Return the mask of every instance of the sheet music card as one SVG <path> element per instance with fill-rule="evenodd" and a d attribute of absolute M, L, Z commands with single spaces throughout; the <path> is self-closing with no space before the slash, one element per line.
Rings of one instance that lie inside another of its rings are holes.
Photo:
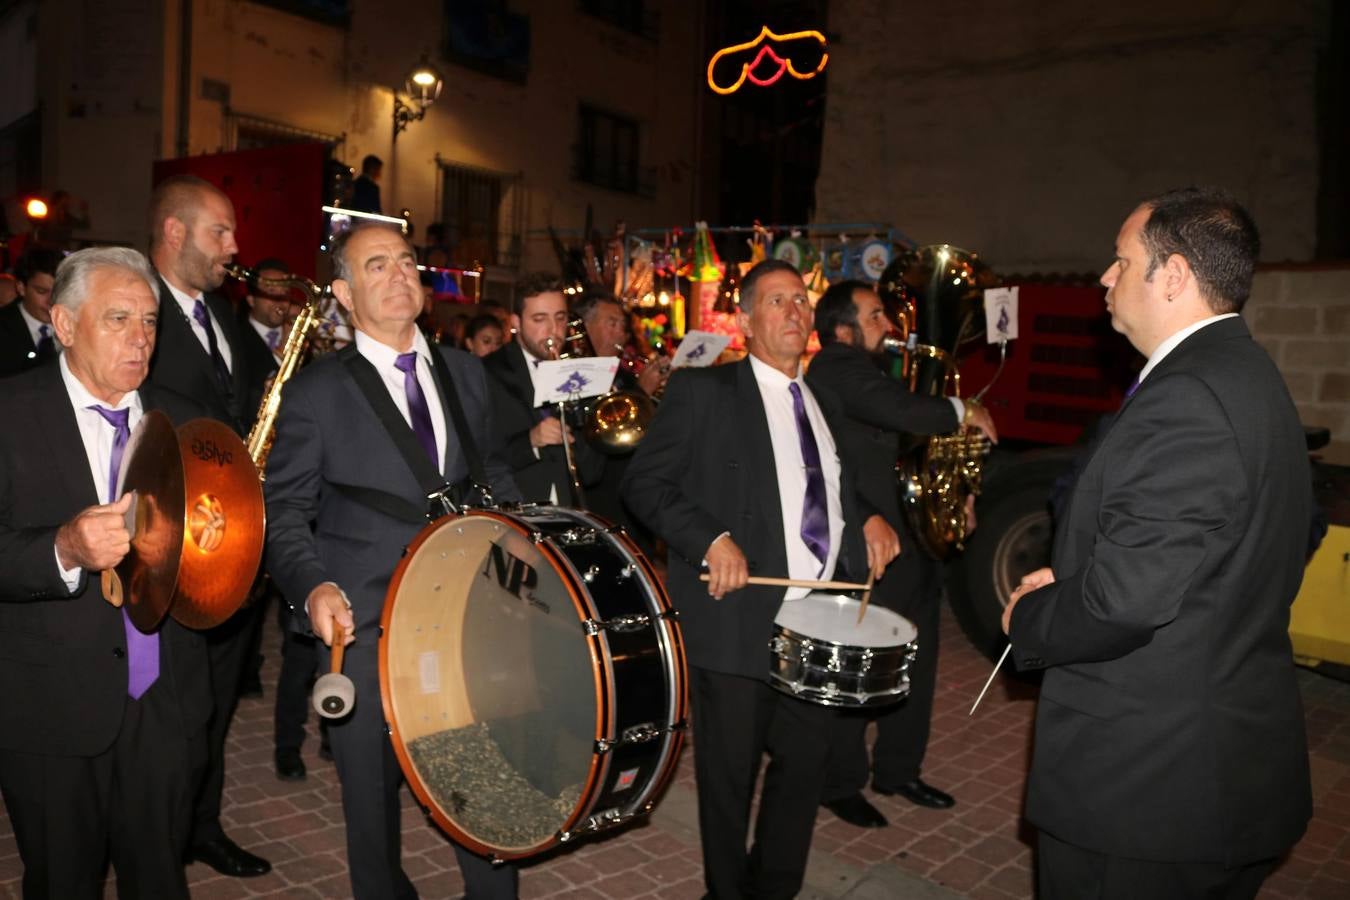
<path fill-rule="evenodd" d="M 990 344 L 1016 339 L 1018 335 L 1018 286 L 1000 288 L 992 288 L 984 290 L 984 306 L 987 324 L 987 339 Z"/>
<path fill-rule="evenodd" d="M 714 364 L 730 341 L 730 335 L 695 330 L 688 332 L 683 339 L 671 364 L 672 369 L 683 367 L 706 367 Z"/>
<path fill-rule="evenodd" d="M 534 389 L 534 405 L 555 404 L 565 401 L 602 395 L 610 391 L 619 365 L 619 357 L 589 357 L 585 358 L 558 360 L 543 360 L 531 368 L 531 377 Z"/>

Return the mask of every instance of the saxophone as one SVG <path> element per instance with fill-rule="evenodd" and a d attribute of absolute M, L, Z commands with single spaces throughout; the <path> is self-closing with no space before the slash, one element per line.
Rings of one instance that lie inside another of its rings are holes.
<path fill-rule="evenodd" d="M 307 296 L 307 300 L 291 329 L 284 347 L 278 369 L 264 392 L 254 424 L 246 440 L 248 452 L 258 471 L 260 481 L 265 481 L 266 462 L 273 442 L 276 418 L 280 410 L 282 389 L 300 366 L 321 319 L 321 303 L 331 288 L 320 286 L 302 276 L 291 274 L 283 278 L 259 278 L 255 271 L 230 263 L 226 268 L 227 274 L 241 281 L 276 288 L 302 288 Z"/>

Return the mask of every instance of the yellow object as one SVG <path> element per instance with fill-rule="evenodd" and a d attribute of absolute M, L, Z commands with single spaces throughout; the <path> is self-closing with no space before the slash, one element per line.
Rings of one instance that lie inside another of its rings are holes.
<path fill-rule="evenodd" d="M 726 47 L 716 52 L 710 60 L 707 69 L 707 81 L 710 88 L 719 94 L 728 95 L 740 89 L 747 79 L 758 86 L 768 86 L 774 83 L 785 73 L 798 80 L 806 80 L 814 77 L 826 68 L 829 56 L 823 49 L 828 45 L 825 36 L 817 30 L 806 30 L 779 35 L 764 25 L 758 36 L 751 41 Z M 801 72 L 793 64 L 790 58 L 779 57 L 769 46 L 768 41 L 784 43 L 801 39 L 816 40 L 822 51 L 821 59 L 815 69 Z M 739 77 L 729 86 L 720 86 L 714 77 L 714 68 L 719 61 L 728 56 L 744 51 L 752 50 L 758 46 L 761 50 L 751 63 L 742 63 Z M 773 75 L 763 77 L 757 76 L 751 73 L 766 57 L 779 66 Z"/>
<path fill-rule="evenodd" d="M 684 337 L 686 324 L 685 319 L 686 310 L 685 305 L 685 299 L 682 294 L 676 293 L 671 301 L 671 325 L 674 338 L 679 339 Z"/>
<path fill-rule="evenodd" d="M 1333 525 L 1305 571 L 1301 588 L 1292 607 L 1289 631 L 1295 655 L 1300 663 L 1315 666 L 1319 661 L 1350 666 L 1350 527 Z"/>

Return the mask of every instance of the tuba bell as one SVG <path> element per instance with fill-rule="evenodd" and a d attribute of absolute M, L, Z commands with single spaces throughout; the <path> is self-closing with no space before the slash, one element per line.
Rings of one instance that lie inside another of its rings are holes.
<path fill-rule="evenodd" d="M 963 346 L 984 337 L 983 289 L 998 285 L 997 277 L 974 253 L 946 244 L 921 247 L 903 252 L 885 268 L 877 289 L 900 325 L 899 336 L 886 338 L 885 349 L 902 357 L 902 377 L 913 393 L 961 398 L 961 378 L 956 356 Z M 965 547 L 967 497 L 979 495 L 983 461 L 989 450 L 987 439 L 979 432 L 959 427 L 955 433 L 918 439 L 896 464 L 901 501 L 910 525 L 926 551 L 939 560 Z"/>

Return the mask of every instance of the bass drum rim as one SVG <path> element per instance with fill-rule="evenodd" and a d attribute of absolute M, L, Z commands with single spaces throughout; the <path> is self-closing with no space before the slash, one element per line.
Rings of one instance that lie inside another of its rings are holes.
<path fill-rule="evenodd" d="M 441 808 L 424 784 L 403 740 L 390 680 L 390 628 L 397 605 L 395 601 L 407 571 L 421 547 L 445 526 L 467 517 L 489 518 L 528 539 L 537 533 L 519 516 L 499 509 L 470 509 L 459 515 L 446 515 L 427 524 L 408 545 L 391 578 L 381 614 L 378 653 L 378 670 L 385 725 L 402 773 L 424 813 L 453 841 L 473 853 L 497 862 L 533 858 L 591 830 L 577 827 L 592 815 L 609 772 L 611 756 L 593 751 L 579 801 L 557 832 L 527 847 L 508 849 L 484 843 L 462 829 Z M 600 635 L 587 635 L 580 625 L 598 616 L 589 596 L 578 587 L 583 581 L 573 565 L 547 538 L 534 544 L 560 576 L 577 617 L 578 637 L 585 640 L 591 663 L 596 708 L 595 741 L 614 740 L 618 717 L 613 659 L 601 643 Z M 665 633 L 656 640 L 669 660 L 672 699 L 671 714 L 674 722 L 687 722 L 688 710 L 686 664 L 682 637 L 673 618 L 663 618 Z M 556 507 L 562 514 L 593 520 L 590 525 L 604 529 L 642 569 L 660 612 L 668 612 L 673 608 L 653 567 L 628 535 L 592 513 Z M 665 759 L 635 802 L 641 801 L 634 814 L 649 812 L 675 772 L 683 742 L 682 730 L 671 731 Z M 544 511 L 546 506 L 518 512 Z"/>

